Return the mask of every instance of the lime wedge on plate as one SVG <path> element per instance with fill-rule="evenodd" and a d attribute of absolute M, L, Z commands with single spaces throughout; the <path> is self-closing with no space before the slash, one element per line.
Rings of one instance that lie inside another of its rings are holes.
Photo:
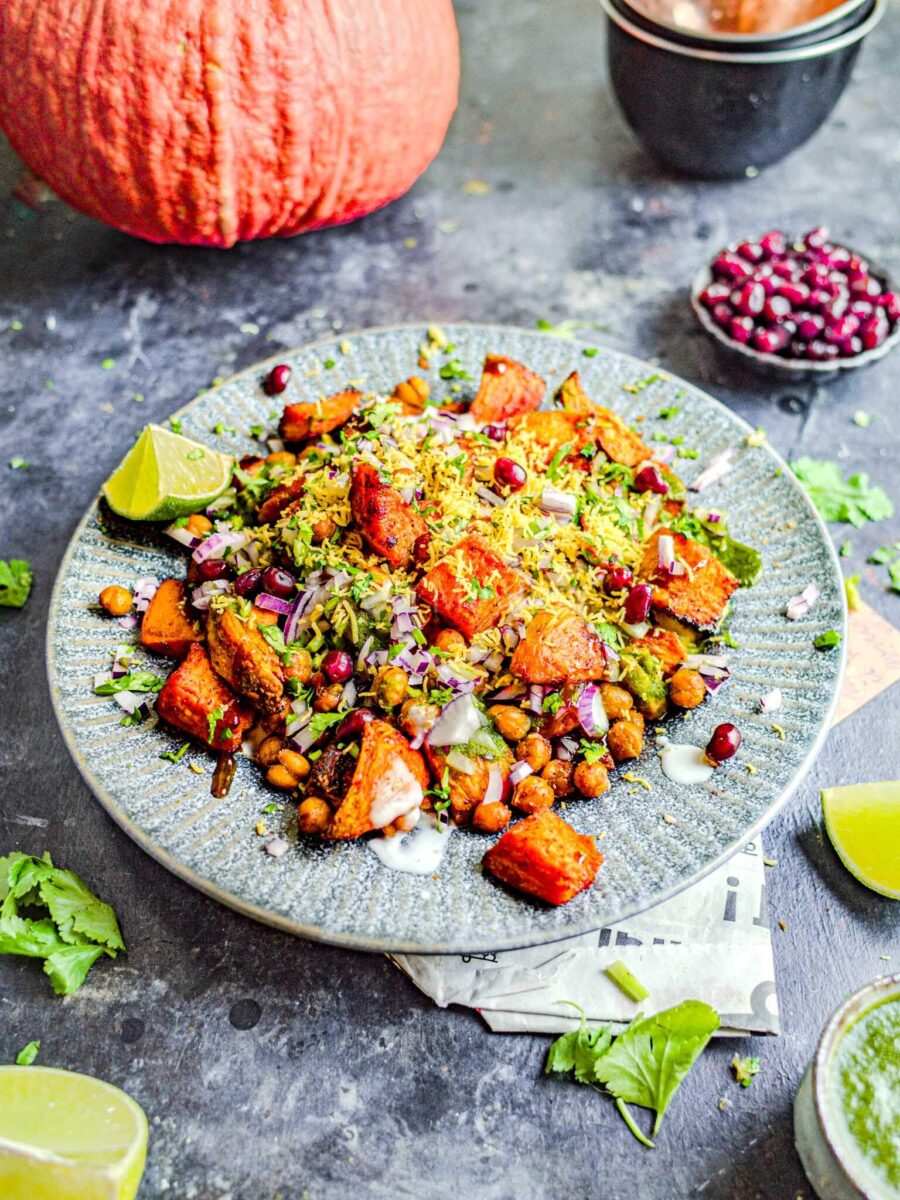
<path fill-rule="evenodd" d="M 861 883 L 880 894 L 900 900 L 900 781 L 854 785 L 825 789 L 820 793 L 826 829 L 836 852 L 845 866 Z"/>
<path fill-rule="evenodd" d="M 234 458 L 151 423 L 145 428 L 132 449 L 103 487 L 103 495 L 114 513 L 131 520 L 168 521 L 202 510 L 230 484 Z"/>
<path fill-rule="evenodd" d="M 52 1068 L 0 1066 L 0 1195 L 5 1200 L 131 1200 L 138 1192 L 147 1152 L 148 1126 L 144 1112 L 130 1096 L 110 1084 L 88 1076 Z"/>

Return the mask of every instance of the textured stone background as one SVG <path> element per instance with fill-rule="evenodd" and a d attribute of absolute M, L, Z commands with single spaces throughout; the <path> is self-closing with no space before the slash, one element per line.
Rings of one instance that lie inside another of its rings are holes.
<path fill-rule="evenodd" d="M 750 1090 L 737 1089 L 726 1068 L 735 1046 L 713 1046 L 681 1090 L 655 1153 L 641 1149 L 599 1095 L 540 1077 L 546 1038 L 489 1036 L 475 1016 L 435 1010 L 383 959 L 304 944 L 235 916 L 181 884 L 133 846 L 96 805 L 65 754 L 50 709 L 43 664 L 46 608 L 57 564 L 81 512 L 145 420 L 162 418 L 212 379 L 327 331 L 429 317 L 531 324 L 539 317 L 580 317 L 605 323 L 596 340 L 650 358 L 706 387 L 766 430 L 779 451 L 835 457 L 898 493 L 895 359 L 819 394 L 724 373 L 687 311 L 684 285 L 719 243 L 778 224 L 800 231 L 825 218 L 839 236 L 900 272 L 896 201 L 900 187 L 897 64 L 900 16 L 895 6 L 862 55 L 854 80 L 826 129 L 791 159 L 746 182 L 719 186 L 662 176 L 631 141 L 605 87 L 601 11 L 591 0 L 466 0 L 458 5 L 464 51 L 463 97 L 447 146 L 408 198 L 352 227 L 220 253 L 150 246 L 129 240 L 52 203 L 34 214 L 8 204 L 0 217 L 0 555 L 32 558 L 38 582 L 26 611 L 0 611 L 0 849 L 52 850 L 117 906 L 129 946 L 128 957 L 95 968 L 85 989 L 65 1002 L 53 997 L 35 963 L 0 960 L 0 1059 L 10 1061 L 26 1040 L 42 1038 L 42 1062 L 98 1073 L 132 1091 L 150 1114 L 154 1136 L 141 1200 L 300 1200 L 371 1196 L 523 1200 L 644 1197 L 791 1198 L 811 1195 L 792 1146 L 791 1102 L 819 1028 L 844 993 L 900 961 L 899 908 L 855 885 L 822 839 L 816 796 L 821 785 L 898 776 L 896 688 L 835 731 L 807 782 L 767 834 L 771 912 L 788 926 L 774 931 L 784 1037 L 740 1048 L 762 1058 L 762 1072 Z M 862 565 L 869 549 L 898 536 L 897 524 L 856 532 L 848 569 L 862 569 L 866 599 L 897 622 L 900 600 L 886 592 L 884 571 Z M 0 150 L 0 196 L 8 196 L 20 167 L 6 147 Z M 865 431 L 851 421 L 858 407 L 878 416 Z M 471 178 L 491 184 L 487 196 L 463 192 Z M 32 466 L 9 472 L 7 460 L 21 453 Z"/>

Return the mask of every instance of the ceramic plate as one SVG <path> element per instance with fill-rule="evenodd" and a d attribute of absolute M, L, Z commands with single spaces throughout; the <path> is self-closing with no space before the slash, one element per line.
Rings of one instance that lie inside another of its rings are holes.
<path fill-rule="evenodd" d="M 699 458 L 678 460 L 677 467 L 689 482 L 718 451 L 737 446 L 736 466 L 703 496 L 703 503 L 727 511 L 734 536 L 761 548 L 766 570 L 760 583 L 735 597 L 730 681 L 694 713 L 668 722 L 670 738 L 704 745 L 713 727 L 726 719 L 740 726 L 744 741 L 740 756 L 701 787 L 674 786 L 662 776 L 652 739 L 630 770 L 649 787 L 615 778 L 610 791 L 595 801 L 570 802 L 565 815 L 580 831 L 599 835 L 606 860 L 594 887 L 562 908 L 551 909 L 514 895 L 482 874 L 479 863 L 492 838 L 466 831 L 453 834 L 438 877 L 418 877 L 384 869 L 365 841 L 334 844 L 298 842 L 291 811 L 262 815 L 275 799 L 252 762 L 242 759 L 229 797 L 210 796 L 211 757 L 198 748 L 175 766 L 159 756 L 184 740 L 161 725 L 123 728 L 113 701 L 92 695 L 92 676 L 106 667 L 124 632 L 95 606 L 97 594 L 108 583 L 128 584 L 141 575 L 184 575 L 184 552 L 157 531 L 117 521 L 95 504 L 87 511 L 62 562 L 51 606 L 48 633 L 49 675 L 57 716 L 78 768 L 110 815 L 151 855 L 199 889 L 243 913 L 302 936 L 360 949 L 429 953 L 493 950 L 547 942 L 608 925 L 666 898 L 692 883 L 750 839 L 792 793 L 825 738 L 840 683 L 844 651 L 816 652 L 812 637 L 826 629 L 845 629 L 845 605 L 840 569 L 827 531 L 788 468 L 770 449 L 746 447 L 747 425 L 709 395 L 638 360 L 606 350 L 587 358 L 573 341 L 511 328 L 463 325 L 445 327 L 457 358 L 477 381 L 481 360 L 491 350 L 519 359 L 547 378 L 549 396 L 569 371 L 578 368 L 588 393 L 633 420 L 645 417 L 645 437 L 658 428 L 699 449 Z M 313 398 L 355 380 L 384 393 L 415 371 L 424 326 L 367 331 L 277 356 L 293 368 L 292 398 Z M 260 388 L 264 363 L 203 394 L 179 412 L 185 434 L 239 455 L 259 450 L 247 431 L 278 407 Z M 822 595 L 806 619 L 791 623 L 784 616 L 787 601 L 813 581 Z M 778 685 L 784 694 L 778 733 L 759 710 L 758 697 Z M 292 844 L 279 860 L 267 855 L 255 827 L 260 820 Z M 430 374 L 436 394 L 448 393 L 452 384 L 437 379 L 437 359 Z M 679 404 L 677 416 L 658 422 L 660 408 Z M 463 382 L 461 395 L 472 395 L 476 383 Z M 189 769 L 189 760 L 203 767 L 202 776 Z"/>

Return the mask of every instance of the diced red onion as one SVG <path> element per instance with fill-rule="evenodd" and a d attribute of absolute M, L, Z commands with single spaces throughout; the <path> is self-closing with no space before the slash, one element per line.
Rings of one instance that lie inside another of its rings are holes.
<path fill-rule="evenodd" d="M 255 600 L 256 606 L 262 609 L 286 616 L 291 615 L 293 608 L 292 602 L 275 596 L 268 593 L 260 593 Z"/>
<path fill-rule="evenodd" d="M 290 707 L 293 713 L 299 715 L 308 712 L 309 706 L 306 700 L 302 697 L 297 697 L 290 702 Z"/>
<path fill-rule="evenodd" d="M 388 654 L 387 650 L 373 650 L 366 656 L 366 666 L 373 668 L 384 666 L 388 663 Z"/>
<path fill-rule="evenodd" d="M 495 693 L 492 700 L 498 702 L 521 697 L 524 693 L 524 686 L 520 683 L 515 683 L 506 686 Z"/>
<path fill-rule="evenodd" d="M 558 742 L 555 749 L 554 755 L 557 760 L 565 762 L 571 762 L 577 750 L 577 743 L 571 744 L 573 739 L 561 738 Z"/>
<path fill-rule="evenodd" d="M 506 649 L 511 652 L 516 648 L 520 640 L 520 635 L 514 628 L 508 625 L 501 626 L 501 638 Z"/>
<path fill-rule="evenodd" d="M 728 667 L 720 667 L 713 665 L 707 665 L 699 667 L 699 672 L 704 678 L 715 679 L 722 681 L 730 677 L 731 672 Z"/>
<path fill-rule="evenodd" d="M 588 736 L 601 736 L 609 730 L 609 721 L 604 707 L 600 690 L 595 684 L 589 683 L 583 689 L 577 700 L 577 710 L 579 722 Z"/>
<path fill-rule="evenodd" d="M 771 713 L 777 711 L 782 707 L 783 699 L 782 693 L 779 688 L 775 688 L 759 698 L 759 704 L 761 712 L 766 713 Z"/>
<path fill-rule="evenodd" d="M 305 753 L 318 739 L 317 735 L 312 732 L 311 725 L 307 725 L 298 733 L 290 736 L 289 740 L 301 753 Z"/>
<path fill-rule="evenodd" d="M 355 704 L 358 693 L 358 689 L 355 681 L 351 678 L 345 685 L 341 694 L 340 707 L 352 708 Z"/>
<path fill-rule="evenodd" d="M 267 841 L 264 846 L 265 852 L 271 857 L 278 859 L 282 857 L 288 852 L 290 845 L 288 841 L 279 837 L 274 837 Z"/>
<path fill-rule="evenodd" d="M 713 676 L 701 671 L 700 673 L 708 692 L 713 693 L 726 681 L 727 676 Z"/>
<path fill-rule="evenodd" d="M 484 660 L 484 667 L 489 671 L 493 673 L 499 671 L 503 663 L 503 656 L 500 652 L 495 651 Z"/>
<path fill-rule="evenodd" d="M 132 614 L 129 614 L 117 619 L 117 622 L 122 629 L 129 631 L 136 629 L 139 623 L 138 617 Z"/>
<path fill-rule="evenodd" d="M 655 453 L 655 458 L 657 462 L 666 465 L 670 464 L 674 459 L 676 454 L 676 447 L 671 444 L 665 444 L 658 449 Z"/>
<path fill-rule="evenodd" d="M 372 611 L 387 604 L 390 597 L 390 584 L 385 584 L 377 591 L 368 596 L 360 602 L 360 608 L 364 611 Z"/>
<path fill-rule="evenodd" d="M 371 649 L 374 638 L 370 635 L 364 641 L 359 652 L 356 663 L 356 669 L 361 671 L 366 664 L 368 655 Z M 284 638 L 287 640 L 287 631 Z"/>
<path fill-rule="evenodd" d="M 538 506 L 545 512 L 551 514 L 558 514 L 570 519 L 574 516 L 577 510 L 577 501 L 575 497 L 550 486 L 545 486 Z"/>
<path fill-rule="evenodd" d="M 524 779 L 533 773 L 534 768 L 528 763 L 523 761 L 519 761 L 511 768 L 508 775 L 508 779 L 511 785 L 515 786 Z"/>
<path fill-rule="evenodd" d="M 702 670 L 708 666 L 724 668 L 728 666 L 728 657 L 725 655 L 720 655 L 697 653 L 687 655 L 684 661 L 684 666 L 691 669 Z"/>
<path fill-rule="evenodd" d="M 689 486 L 690 491 L 699 492 L 723 478 L 732 468 L 732 462 L 735 452 L 733 448 L 728 448 L 713 457 L 705 470 L 701 472 Z"/>
<path fill-rule="evenodd" d="M 285 449 L 285 442 L 280 438 L 275 437 L 267 439 L 266 443 L 269 451 L 272 453 L 282 453 Z"/>
<path fill-rule="evenodd" d="M 201 538 L 195 535 L 185 526 L 178 526 L 171 524 L 164 529 L 164 533 L 180 544 L 193 550 L 200 544 Z"/>
<path fill-rule="evenodd" d="M 308 708 L 305 711 L 294 714 L 287 718 L 285 733 L 290 738 L 296 736 L 308 727 L 311 721 L 312 713 Z"/>
<path fill-rule="evenodd" d="M 140 711 L 142 716 L 149 715 L 150 709 L 149 704 L 145 695 L 131 692 L 126 690 L 118 692 L 113 694 L 112 698 L 124 711 L 130 715 Z"/>
<path fill-rule="evenodd" d="M 646 506 L 643 513 L 643 522 L 645 531 L 649 532 L 658 524 L 658 520 L 662 509 L 663 496 L 651 493 L 651 497 Z"/>
<path fill-rule="evenodd" d="M 488 649 L 481 647 L 471 646 L 467 648 L 464 656 L 466 661 L 470 663 L 477 664 L 484 662 L 489 657 L 490 653 Z"/>
<path fill-rule="evenodd" d="M 199 611 L 207 611 L 212 597 L 230 590 L 230 583 L 226 580 L 211 580 L 203 583 L 192 591 L 191 604 Z"/>
<path fill-rule="evenodd" d="M 502 506 L 506 503 L 506 499 L 487 487 L 481 486 L 475 489 L 475 494 L 485 502 L 493 506 Z"/>
<path fill-rule="evenodd" d="M 236 498 L 236 492 L 234 488 L 229 488 L 207 506 L 206 510 L 206 515 L 211 516 L 217 512 L 229 507 L 233 504 Z"/>
<path fill-rule="evenodd" d="M 428 735 L 429 744 L 435 746 L 460 745 L 470 740 L 482 725 L 481 714 L 472 696 L 467 694 L 458 697 L 447 704 Z"/>
<path fill-rule="evenodd" d="M 133 645 L 120 645 L 117 649 L 114 655 L 111 671 L 107 678 L 111 678 L 116 679 L 121 677 L 129 672 L 134 651 Z"/>
<path fill-rule="evenodd" d="M 487 784 L 481 803 L 486 804 L 493 803 L 502 800 L 504 791 L 504 785 L 503 772 L 499 763 L 495 762 L 491 762 L 489 766 L 489 772 Z"/>
<path fill-rule="evenodd" d="M 410 741 L 410 748 L 414 750 L 419 750 L 424 743 L 426 734 L 422 731 L 414 736 Z"/>
<path fill-rule="evenodd" d="M 528 692 L 528 700 L 526 706 L 530 711 L 539 714 L 543 712 L 544 688 L 542 685 L 530 685 Z"/>
<path fill-rule="evenodd" d="M 471 758 L 465 755 L 460 750 L 452 749 L 447 756 L 448 765 L 458 772 L 465 775 L 470 775 L 474 774 L 477 768 L 477 763 Z"/>
<path fill-rule="evenodd" d="M 398 489 L 400 495 L 406 504 L 410 504 L 415 497 L 415 487 L 411 485 Z"/>
<path fill-rule="evenodd" d="M 786 617 L 791 620 L 798 620 L 809 613 L 813 605 L 820 595 L 819 590 L 815 584 L 809 584 L 800 595 L 792 598 L 786 608 Z"/>
<path fill-rule="evenodd" d="M 705 518 L 708 523 L 718 523 L 722 521 L 723 517 L 721 513 L 714 511 L 708 511 Z"/>
<path fill-rule="evenodd" d="M 230 549 L 234 551 L 241 548 L 249 542 L 248 534 L 238 531 L 212 533 L 196 547 L 192 555 L 193 560 L 198 564 L 212 557 L 221 557 L 222 553 Z"/>
<path fill-rule="evenodd" d="M 391 631 L 394 639 L 398 640 L 410 634 L 416 626 L 411 615 L 405 611 L 401 611 L 395 615 L 391 627 Z"/>
<path fill-rule="evenodd" d="M 658 557 L 657 565 L 660 571 L 666 574 L 672 574 L 675 564 L 675 547 L 673 535 L 661 534 L 657 539 Z"/>

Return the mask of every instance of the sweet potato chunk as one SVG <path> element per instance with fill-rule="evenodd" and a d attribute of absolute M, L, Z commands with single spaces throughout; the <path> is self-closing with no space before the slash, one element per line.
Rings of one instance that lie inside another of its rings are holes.
<path fill-rule="evenodd" d="M 652 604 L 655 608 L 699 629 L 713 629 L 721 619 L 731 596 L 739 587 L 738 580 L 722 565 L 709 548 L 694 540 L 665 528 L 659 528 L 645 543 L 641 566 L 641 575 L 653 584 Z M 665 533 L 673 536 L 676 557 L 685 563 L 688 569 L 684 575 L 660 578 L 658 572 L 658 538 Z"/>
<path fill-rule="evenodd" d="M 360 752 L 350 785 L 324 836 L 330 840 L 355 839 L 366 833 L 389 825 L 399 817 L 421 806 L 428 783 L 428 772 L 421 754 L 411 749 L 405 737 L 391 725 L 381 720 L 373 720 L 366 725 L 360 746 Z"/>
<path fill-rule="evenodd" d="M 603 678 L 607 667 L 607 658 L 602 641 L 577 612 L 566 609 L 554 611 L 544 609 L 536 614 L 528 624 L 525 636 L 517 645 L 510 664 L 510 673 L 530 684 L 543 684 L 595 680 Z"/>
<path fill-rule="evenodd" d="M 315 438 L 339 428 L 354 414 L 362 399 L 362 393 L 354 390 L 347 390 L 311 403 L 298 403 L 286 405 L 279 424 L 279 434 L 286 442 L 295 442 Z"/>
<path fill-rule="evenodd" d="M 580 834 L 552 810 L 545 809 L 514 824 L 487 852 L 482 860 L 485 868 L 498 879 L 512 888 L 543 900 L 550 904 L 561 905 L 592 885 L 604 858 L 597 848 L 593 837 Z"/>
<path fill-rule="evenodd" d="M 573 371 L 563 382 L 558 389 L 555 397 L 565 411 L 582 415 L 588 414 L 596 409 L 594 402 L 589 398 L 582 388 L 578 371 Z"/>
<path fill-rule="evenodd" d="M 468 639 L 498 623 L 511 601 L 521 590 L 520 580 L 481 538 L 473 535 L 463 539 L 423 577 L 417 586 L 417 594 L 422 601 L 432 606 L 443 621 L 455 627 Z"/>
<path fill-rule="evenodd" d="M 207 633 L 211 663 L 216 672 L 238 692 L 249 699 L 264 713 L 275 713 L 281 710 L 283 703 L 284 685 L 282 668 L 276 652 L 259 631 L 255 621 L 242 621 L 230 608 L 210 612 L 207 624 Z"/>
<path fill-rule="evenodd" d="M 515 435 L 523 434 L 534 441 L 546 451 L 546 460 L 548 463 L 563 446 L 571 445 L 573 450 L 590 440 L 583 428 L 584 418 L 578 413 L 556 410 L 527 413 L 509 423 L 509 431 Z"/>
<path fill-rule="evenodd" d="M 653 627 L 648 631 L 647 635 L 632 642 L 632 647 L 644 647 L 660 661 L 664 677 L 669 677 L 686 658 L 686 653 L 681 640 L 675 632 L 658 627 Z"/>
<path fill-rule="evenodd" d="M 154 652 L 180 658 L 184 656 L 192 644 L 202 641 L 204 635 L 199 625 L 188 616 L 185 607 L 185 583 L 180 580 L 171 578 L 163 580 L 153 597 L 141 623 L 140 640 L 144 647 Z"/>
<path fill-rule="evenodd" d="M 403 568 L 409 563 L 417 539 L 428 533 L 427 525 L 394 488 L 382 482 L 376 468 L 369 463 L 357 463 L 353 468 L 350 492 L 350 505 L 353 518 L 369 548 L 385 559 L 392 568 Z"/>
<path fill-rule="evenodd" d="M 598 443 L 611 461 L 631 467 L 653 458 L 653 451 L 625 423 L 616 413 L 593 402 L 583 389 L 577 372 L 572 372 L 558 389 L 557 397 L 566 413 L 581 418 L 588 423 L 583 427 L 591 436 L 585 436 L 580 444 L 592 440 Z"/>
<path fill-rule="evenodd" d="M 244 735 L 254 722 L 254 714 L 213 671 L 209 656 L 203 647 L 195 643 L 190 646 L 186 658 L 169 676 L 157 697 L 156 710 L 161 718 L 194 738 L 219 751 L 239 750 Z"/>
<path fill-rule="evenodd" d="M 259 524 L 271 524 L 277 521 L 287 507 L 301 496 L 305 485 L 302 476 L 289 482 L 277 485 L 273 488 L 259 506 L 257 513 L 257 520 Z"/>
<path fill-rule="evenodd" d="M 500 355 L 488 354 L 485 359 L 478 391 L 470 407 L 471 415 L 480 423 L 499 423 L 539 407 L 546 389 L 545 381 L 525 366 L 510 358 Z"/>

